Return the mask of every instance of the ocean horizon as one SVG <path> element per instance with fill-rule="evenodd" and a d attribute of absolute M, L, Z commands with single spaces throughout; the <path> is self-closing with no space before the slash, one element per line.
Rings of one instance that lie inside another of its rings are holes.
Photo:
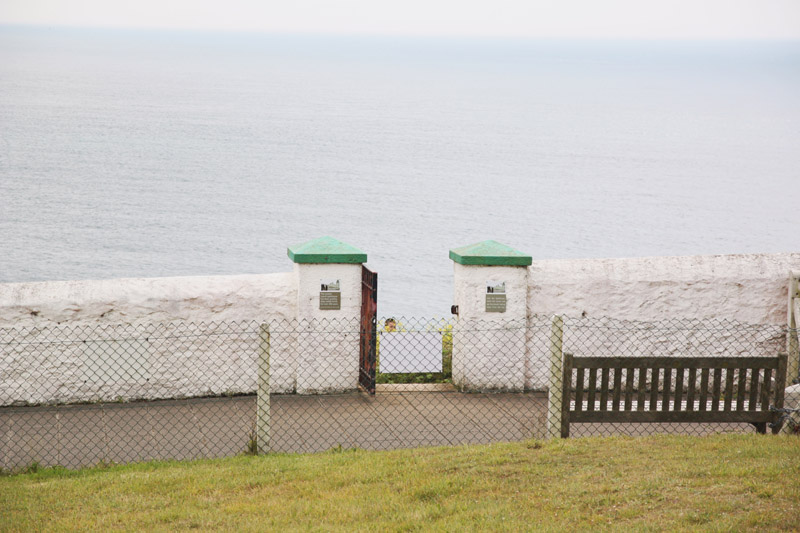
<path fill-rule="evenodd" d="M 262 273 L 291 270 L 285 248 L 327 234 L 363 249 L 380 277 L 379 315 L 448 315 L 453 294 L 449 249 L 493 238 L 540 259 L 748 253 L 796 251 L 800 215 L 800 41 L 759 42 L 579 41 L 404 38 L 63 29 L 0 26 L 0 282 Z"/>

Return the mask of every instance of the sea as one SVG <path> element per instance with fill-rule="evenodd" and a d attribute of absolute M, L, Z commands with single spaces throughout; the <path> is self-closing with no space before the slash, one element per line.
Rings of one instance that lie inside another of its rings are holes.
<path fill-rule="evenodd" d="M 574 41 L 295 35 L 76 29 L 0 26 L 0 282 L 261 273 L 292 270 L 286 247 L 328 234 L 367 252 L 368 266 L 379 273 L 379 314 L 386 316 L 447 316 L 453 297 L 451 249 L 492 238 L 540 259 L 799 251 L 800 247 L 800 42 Z"/>

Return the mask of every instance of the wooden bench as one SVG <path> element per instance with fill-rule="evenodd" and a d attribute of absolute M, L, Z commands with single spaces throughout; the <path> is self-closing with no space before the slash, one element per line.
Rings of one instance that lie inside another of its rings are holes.
<path fill-rule="evenodd" d="M 747 423 L 754 424 L 758 432 L 765 433 L 767 423 L 777 422 L 778 414 L 770 411 L 770 405 L 782 409 L 787 367 L 787 354 L 781 354 L 775 357 L 577 357 L 565 352 L 562 365 L 563 390 L 561 412 L 561 437 L 569 437 L 571 423 Z"/>

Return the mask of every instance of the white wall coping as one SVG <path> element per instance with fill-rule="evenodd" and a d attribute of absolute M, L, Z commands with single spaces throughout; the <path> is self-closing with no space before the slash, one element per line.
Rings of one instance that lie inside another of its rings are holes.
<path fill-rule="evenodd" d="M 293 272 L 222 276 L 196 276 L 149 278 L 127 278 L 99 280 L 49 281 L 0 284 L 0 325 L 23 326 L 48 322 L 85 321 L 124 322 L 183 320 L 251 320 L 267 316 L 294 318 L 296 311 L 296 289 Z"/>
<path fill-rule="evenodd" d="M 550 259 L 534 260 L 529 268 L 531 272 L 531 282 L 542 284 L 555 281 L 566 282 L 601 276 L 614 280 L 625 281 L 681 281 L 701 279 L 707 279 L 715 281 L 770 277 L 777 274 L 788 279 L 790 269 L 788 265 L 793 265 L 795 269 L 800 269 L 800 252 L 788 252 L 786 253 L 761 253 L 717 255 L 664 256 L 613 258 Z"/>

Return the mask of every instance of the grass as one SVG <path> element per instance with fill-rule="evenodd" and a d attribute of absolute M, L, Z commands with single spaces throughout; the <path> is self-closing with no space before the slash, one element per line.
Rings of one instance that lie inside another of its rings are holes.
<path fill-rule="evenodd" d="M 381 384 L 415 384 L 438 383 L 452 383 L 451 374 L 447 373 L 382 373 L 378 372 L 376 375 L 376 383 Z"/>
<path fill-rule="evenodd" d="M 710 437 L 660 436 L 637 438 L 593 438 L 379 452 L 338 450 L 316 455 L 274 455 L 185 462 L 150 463 L 70 471 L 38 468 L 29 473 L 0 477 L 0 531 L 217 530 L 415 531 L 630 530 L 653 531 L 800 530 L 800 439 L 791 436 L 719 435 Z"/>

